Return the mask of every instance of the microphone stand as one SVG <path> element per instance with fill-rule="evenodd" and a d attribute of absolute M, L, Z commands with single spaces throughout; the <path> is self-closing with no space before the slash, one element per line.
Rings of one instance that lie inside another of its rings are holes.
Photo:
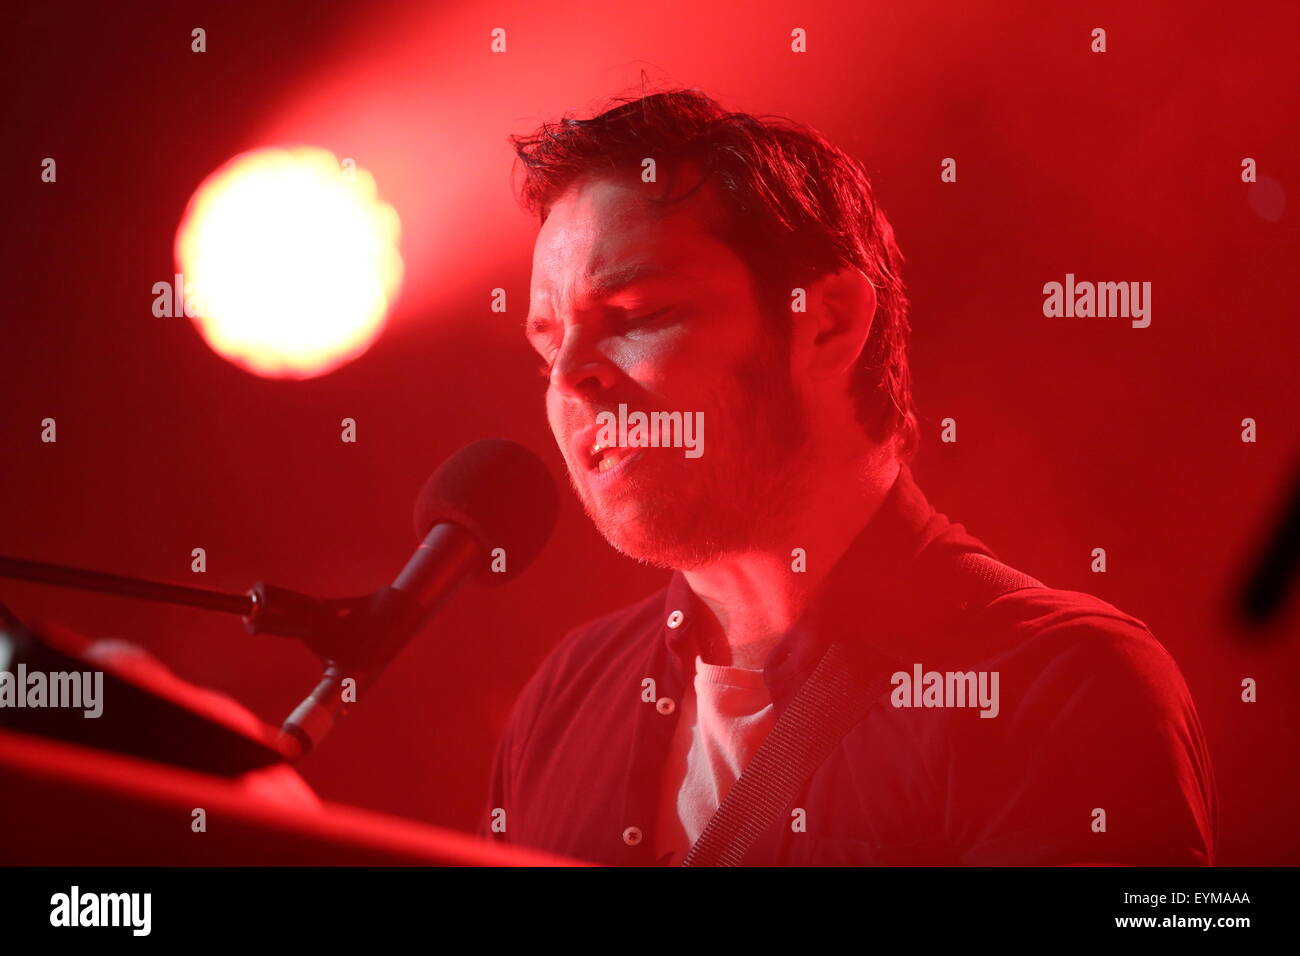
<path fill-rule="evenodd" d="M 209 610 L 246 615 L 253 611 L 253 602 L 250 594 L 238 595 L 184 586 L 154 582 L 136 578 L 57 565 L 0 556 L 0 578 L 23 580 L 142 599 L 156 602 L 197 607 Z"/>
<path fill-rule="evenodd" d="M 342 690 L 350 672 L 360 690 L 402 645 L 391 639 L 379 642 L 380 664 L 363 667 L 363 663 L 374 659 L 358 631 L 375 627 L 380 635 L 418 624 L 424 612 L 408 595 L 391 587 L 357 598 L 323 599 L 259 581 L 245 594 L 234 594 L 10 557 L 0 556 L 0 577 L 241 615 L 247 634 L 271 634 L 296 638 L 309 647 L 325 665 L 319 683 L 282 725 L 276 744 L 288 761 L 295 762 L 316 746 L 334 724 L 336 716 L 348 712 Z"/>

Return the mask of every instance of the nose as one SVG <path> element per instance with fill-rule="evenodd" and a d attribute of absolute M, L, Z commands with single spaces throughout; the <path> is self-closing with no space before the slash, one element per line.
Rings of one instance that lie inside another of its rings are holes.
<path fill-rule="evenodd" d="M 550 383 L 553 387 L 565 395 L 577 398 L 589 398 L 612 387 L 617 375 L 617 369 L 601 350 L 591 334 L 585 333 L 579 324 L 569 327 L 552 366 Z"/>

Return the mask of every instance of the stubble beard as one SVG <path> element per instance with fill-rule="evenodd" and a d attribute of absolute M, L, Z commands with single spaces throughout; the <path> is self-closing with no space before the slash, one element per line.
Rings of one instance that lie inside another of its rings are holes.
<path fill-rule="evenodd" d="M 785 357 L 769 339 L 755 356 L 735 368 L 728 387 L 708 395 L 707 436 L 703 456 L 688 460 L 680 448 L 647 448 L 615 489 L 596 497 L 569 474 L 570 482 L 598 531 L 615 550 L 646 565 L 684 571 L 705 567 L 726 556 L 789 545 L 794 529 L 787 527 L 791 506 L 806 490 L 803 456 L 810 438 L 805 413 L 791 380 Z"/>

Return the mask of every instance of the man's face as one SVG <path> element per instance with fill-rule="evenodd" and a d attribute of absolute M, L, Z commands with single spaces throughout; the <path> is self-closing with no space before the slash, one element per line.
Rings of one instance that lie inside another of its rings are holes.
<path fill-rule="evenodd" d="M 555 203 L 535 243 L 527 332 L 530 342 L 548 366 L 547 414 L 573 486 L 596 527 L 616 549 L 643 562 L 685 570 L 708 564 L 722 555 L 752 550 L 782 533 L 779 516 L 798 483 L 795 461 L 807 436 L 786 353 L 757 303 L 749 269 L 737 253 L 709 232 L 710 217 L 721 215 L 711 185 L 665 210 L 645 204 L 662 186 L 589 177 L 576 183 Z M 631 412 L 681 412 L 683 419 L 704 420 L 703 455 L 692 458 L 680 447 L 617 448 L 596 452 L 600 412 L 617 413 L 621 403 Z"/>

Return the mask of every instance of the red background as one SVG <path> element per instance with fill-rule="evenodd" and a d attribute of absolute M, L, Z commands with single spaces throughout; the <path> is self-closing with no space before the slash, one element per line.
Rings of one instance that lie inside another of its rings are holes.
<path fill-rule="evenodd" d="M 1296 601 L 1270 633 L 1250 639 L 1234 627 L 1230 605 L 1247 560 L 1269 527 L 1296 462 L 1297 258 L 1297 5 L 1141 4 L 707 4 L 671 1 L 640 5 L 298 3 L 28 7 L 5 15 L 4 329 L 0 342 L 0 553 L 239 592 L 258 578 L 327 595 L 361 593 L 389 582 L 413 548 L 408 506 L 433 466 L 464 443 L 491 434 L 535 447 L 564 482 L 543 414 L 542 385 L 522 338 L 533 224 L 513 204 L 507 136 L 572 109 L 586 112 L 639 82 L 701 87 L 735 110 L 783 114 L 817 127 L 866 163 L 905 252 L 914 326 L 912 358 L 925 438 L 914 471 L 934 503 L 1014 564 L 1058 587 L 1094 592 L 1146 621 L 1182 666 L 1207 730 L 1221 799 L 1221 864 L 1300 864 Z M 171 278 L 173 234 L 193 188 L 232 154 L 263 144 L 321 144 L 371 170 L 402 219 L 407 280 L 386 334 L 360 359 L 324 379 L 296 383 L 255 379 L 209 352 L 187 320 L 153 318 L 151 284 Z M 598 538 L 566 490 L 558 532 L 536 567 L 504 592 L 463 591 L 302 770 L 322 796 L 463 829 L 475 823 L 494 741 L 514 694 L 565 629 L 656 589 L 665 576 L 619 558 Z M 249 638 L 235 619 L 3 581 L 0 597 L 24 618 L 54 617 L 95 635 L 136 639 L 186 678 L 227 691 L 276 724 L 311 687 L 318 669 L 306 651 L 274 638 Z M 1045 319 L 1041 287 L 1070 271 L 1082 280 L 1153 282 L 1151 328 L 1134 330 L 1125 319 Z M 190 550 L 203 546 L 210 562 L 203 578 L 189 572 Z M 957 418 L 959 443 L 940 444 L 938 421 Z M 358 420 L 358 445 L 338 441 L 343 416 Z M 941 158 L 957 158 L 958 183 L 939 182 Z M 1257 159 L 1261 184 L 1242 184 L 1240 162 Z M 1108 550 L 1107 574 L 1088 571 L 1092 547 Z M 58 184 L 39 182 L 43 157 L 57 158 Z M 192 27 L 207 29 L 208 53 L 189 52 Z M 1090 30 L 1107 29 L 1109 52 L 1090 53 Z M 1259 442 L 1240 442 L 1241 418 L 1258 420 Z M 507 54 L 488 51 L 492 28 L 507 29 Z M 1258 680 L 1259 703 L 1240 702 L 1242 678 Z M 493 287 L 509 293 L 508 314 L 488 310 Z M 808 53 L 790 52 L 789 31 L 808 30 Z M 58 420 L 58 444 L 40 443 L 40 422 Z"/>

